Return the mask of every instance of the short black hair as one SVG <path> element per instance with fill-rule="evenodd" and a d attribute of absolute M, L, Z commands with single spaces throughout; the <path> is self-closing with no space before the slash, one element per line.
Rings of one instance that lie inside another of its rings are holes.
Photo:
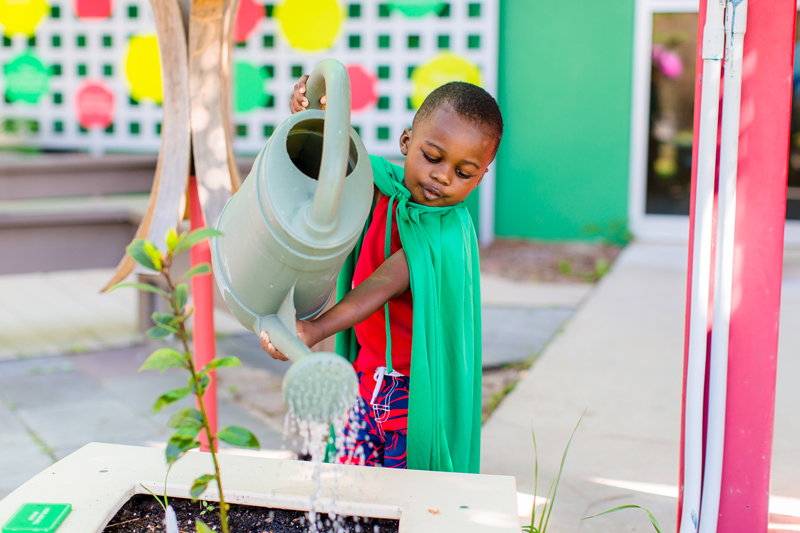
<path fill-rule="evenodd" d="M 496 149 L 502 137 L 504 124 L 499 106 L 493 97 L 486 91 L 480 87 L 470 83 L 456 81 L 442 85 L 429 94 L 423 102 L 413 120 L 412 127 L 433 115 L 436 110 L 448 106 L 463 118 L 485 128 L 489 134 L 497 139 Z"/>

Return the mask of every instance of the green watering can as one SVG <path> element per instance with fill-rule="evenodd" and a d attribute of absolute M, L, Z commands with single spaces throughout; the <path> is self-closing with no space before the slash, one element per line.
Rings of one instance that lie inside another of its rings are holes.
<path fill-rule="evenodd" d="M 360 138 L 350 126 L 350 81 L 345 67 L 336 60 L 325 60 L 318 64 L 309 77 L 306 87 L 309 110 L 294 114 L 277 128 L 258 156 L 247 179 L 221 212 L 217 227 L 225 236 L 212 240 L 213 272 L 226 304 L 241 323 L 256 334 L 266 330 L 272 343 L 293 362 L 283 381 L 284 400 L 295 415 L 302 420 L 329 422 L 355 404 L 358 389 L 357 376 L 347 360 L 333 353 L 314 353 L 297 337 L 295 318 L 310 319 L 321 312 L 331 297 L 341 266 L 362 232 L 372 202 L 373 182 L 369 156 Z M 320 110 L 319 98 L 327 94 L 326 111 Z"/>

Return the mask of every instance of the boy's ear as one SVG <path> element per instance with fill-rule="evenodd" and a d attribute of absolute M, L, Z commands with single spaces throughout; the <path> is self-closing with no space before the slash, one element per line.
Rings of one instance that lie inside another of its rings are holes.
<path fill-rule="evenodd" d="M 412 132 L 410 128 L 406 127 L 403 131 L 401 135 L 399 143 L 401 152 L 403 156 L 408 156 L 409 147 L 411 139 Z"/>

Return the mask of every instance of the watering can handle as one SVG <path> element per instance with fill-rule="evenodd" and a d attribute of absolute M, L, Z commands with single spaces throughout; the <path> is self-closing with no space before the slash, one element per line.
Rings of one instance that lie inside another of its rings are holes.
<path fill-rule="evenodd" d="M 322 156 L 316 192 L 310 210 L 308 218 L 312 225 L 321 230 L 330 227 L 334 221 L 346 174 L 350 150 L 350 123 L 351 95 L 349 75 L 343 64 L 333 58 L 322 61 L 315 67 L 306 83 L 306 97 L 309 102 L 309 109 L 320 109 L 320 98 L 327 94 L 323 138 Z"/>

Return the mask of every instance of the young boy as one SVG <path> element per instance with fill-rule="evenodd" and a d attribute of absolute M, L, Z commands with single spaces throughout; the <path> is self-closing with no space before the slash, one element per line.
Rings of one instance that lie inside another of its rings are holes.
<path fill-rule="evenodd" d="M 360 382 L 359 405 L 345 432 L 348 447 L 340 452 L 343 462 L 377 466 L 477 473 L 479 469 L 481 398 L 481 338 L 479 260 L 475 231 L 463 201 L 478 185 L 495 157 L 504 126 L 498 105 L 486 91 L 470 83 L 454 82 L 439 87 L 426 98 L 413 120 L 412 129 L 406 128 L 400 136 L 400 151 L 406 158 L 402 168 L 380 157 L 370 156 L 376 188 L 376 203 L 362 240 L 344 266 L 339 281 L 337 304 L 312 321 L 298 321 L 298 336 L 309 346 L 337 333 L 337 352 L 352 359 Z M 306 109 L 305 75 L 293 89 L 290 106 L 293 113 Z M 262 348 L 275 358 L 285 359 L 261 332 Z"/>

